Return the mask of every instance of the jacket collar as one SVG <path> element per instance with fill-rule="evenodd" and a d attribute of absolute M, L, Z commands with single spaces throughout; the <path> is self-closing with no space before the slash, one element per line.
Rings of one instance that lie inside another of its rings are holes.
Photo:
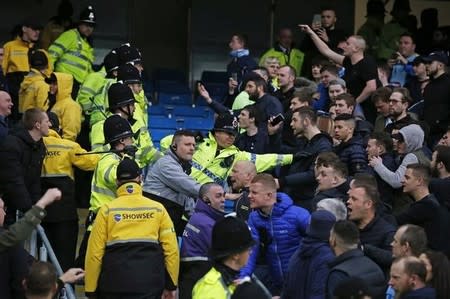
<path fill-rule="evenodd" d="M 197 203 L 195 208 L 195 212 L 203 213 L 205 214 L 216 221 L 224 217 L 225 213 L 219 211 L 213 208 L 209 205 L 204 202 L 203 200 L 199 199 L 198 198 Z"/>
<path fill-rule="evenodd" d="M 342 254 L 338 256 L 332 261 L 329 263 L 329 267 L 332 268 L 350 259 L 358 257 L 364 256 L 363 252 L 361 250 L 357 249 L 352 249 L 348 251 L 347 251 Z"/>
<path fill-rule="evenodd" d="M 142 188 L 140 184 L 133 182 L 129 182 L 121 185 L 117 190 L 117 192 L 116 192 L 118 197 L 125 196 L 138 195 L 142 195 Z"/>

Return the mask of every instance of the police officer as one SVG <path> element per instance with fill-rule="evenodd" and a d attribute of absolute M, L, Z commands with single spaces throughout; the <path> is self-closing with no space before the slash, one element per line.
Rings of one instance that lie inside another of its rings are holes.
<path fill-rule="evenodd" d="M 115 49 L 112 49 L 104 58 L 102 67 L 99 71 L 88 74 L 85 80 L 81 86 L 78 94 L 76 100 L 82 108 L 83 114 L 89 123 L 90 127 L 98 121 L 106 119 L 105 114 L 107 107 L 107 90 L 109 89 L 110 85 L 116 82 L 117 72 L 120 63 L 119 61 L 119 57 Z"/>
<path fill-rule="evenodd" d="M 238 122 L 236 117 L 229 113 L 219 114 L 216 120 L 213 129 L 205 139 L 199 144 L 193 157 L 191 176 L 201 184 L 209 182 L 215 182 L 225 187 L 228 175 L 230 174 L 233 166 L 237 161 L 244 160 L 250 161 L 255 164 L 257 172 L 262 172 L 275 167 L 291 164 L 293 159 L 293 155 L 269 154 L 260 155 L 252 153 L 241 151 L 233 144 L 238 133 Z M 162 147 L 167 147 L 167 143 L 170 139 L 166 136 L 161 143 Z"/>
<path fill-rule="evenodd" d="M 135 114 L 135 118 L 141 118 L 146 126 L 148 126 L 148 113 L 147 115 L 148 107 L 148 101 L 145 95 L 142 85 L 142 79 L 138 69 L 130 63 L 125 64 L 120 66 L 118 70 L 118 80 L 122 81 L 124 84 L 128 85 L 133 92 L 135 98 L 137 103 L 136 108 Z"/>
<path fill-rule="evenodd" d="M 100 207 L 114 199 L 116 195 L 116 170 L 118 165 L 129 150 L 133 148 L 133 133 L 130 125 L 128 121 L 118 115 L 112 115 L 106 119 L 103 125 L 103 130 L 105 138 L 105 142 L 109 144 L 111 148 L 111 152 L 102 154 L 94 171 L 94 175 L 92 179 L 91 188 L 91 194 L 89 212 L 86 222 L 86 232 L 79 250 L 79 255 L 77 259 L 77 265 L 83 269 L 84 260 L 88 238 L 92 228 L 92 224 Z"/>
<path fill-rule="evenodd" d="M 77 207 L 75 197 L 75 190 L 73 166 L 88 171 L 93 171 L 99 159 L 99 155 L 79 155 L 87 152 L 80 145 L 72 141 L 61 138 L 58 118 L 56 114 L 52 112 L 47 112 L 50 121 L 52 125 L 49 131 L 49 135 L 43 138 L 46 149 L 46 155 L 43 164 L 41 176 L 41 189 L 46 190 L 50 188 L 57 188 L 61 190 L 62 194 L 62 200 L 55 203 L 47 208 L 47 216 L 43 221 L 43 226 L 60 264 L 64 272 L 72 267 L 75 259 L 78 231 L 78 222 Z"/>
<path fill-rule="evenodd" d="M 145 167 L 151 162 L 159 158 L 161 155 L 154 146 L 147 127 L 143 122 L 142 118 L 136 117 L 135 104 L 135 98 L 130 88 L 120 82 L 112 84 L 108 91 L 109 111 L 124 118 L 130 123 L 135 134 L 133 137 L 137 148 L 136 159 L 141 168 Z M 104 125 L 101 120 L 93 126 L 91 130 L 91 144 L 93 150 L 107 150 L 108 148 L 104 146 L 104 138 L 103 133 L 100 128 Z"/>
<path fill-rule="evenodd" d="M 163 205 L 143 196 L 141 187 L 142 179 L 139 167 L 132 159 L 124 158 L 117 168 L 117 198 L 103 205 L 98 212 L 88 244 L 86 259 L 85 291 L 88 298 L 166 298 L 175 299 L 179 268 L 179 257 L 178 246 L 174 228 L 169 216 Z"/>
<path fill-rule="evenodd" d="M 74 84 L 72 92 L 72 98 L 76 99 L 80 85 L 84 82 L 84 81 L 89 73 L 92 72 L 92 65 L 94 61 L 94 49 L 93 51 L 91 36 L 94 30 L 96 23 L 96 18 L 92 6 L 89 6 L 81 12 L 79 22 L 77 28 L 69 30 L 60 35 L 48 49 L 55 71 L 69 73 L 74 77 Z"/>
<path fill-rule="evenodd" d="M 214 265 L 208 273 L 195 284 L 192 294 L 192 299 L 223 299 L 230 298 L 234 292 L 238 284 L 236 281 L 239 276 L 239 272 L 247 263 L 252 247 L 255 243 L 251 236 L 249 228 L 243 220 L 229 216 L 215 222 L 212 232 L 211 254 L 214 261 Z M 272 298 L 271 294 L 255 276 L 247 277 L 243 280 L 249 282 L 259 289 L 263 295 L 258 297 L 262 299 L 268 298 Z"/>

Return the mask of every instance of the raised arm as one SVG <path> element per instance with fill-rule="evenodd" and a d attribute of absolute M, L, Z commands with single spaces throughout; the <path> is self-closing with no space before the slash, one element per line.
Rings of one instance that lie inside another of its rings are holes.
<path fill-rule="evenodd" d="M 299 25 L 298 25 L 302 31 L 306 33 L 311 39 L 321 54 L 322 54 L 337 63 L 341 65 L 343 64 L 344 56 L 337 53 L 331 50 L 329 47 L 308 25 L 301 24 Z"/>

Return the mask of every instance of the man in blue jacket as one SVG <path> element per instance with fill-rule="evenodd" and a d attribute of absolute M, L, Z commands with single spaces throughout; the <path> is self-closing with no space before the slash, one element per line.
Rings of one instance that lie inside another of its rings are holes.
<path fill-rule="evenodd" d="M 295 252 L 290 261 L 287 275 L 284 283 L 282 297 L 284 299 L 300 299 L 304 298 L 315 299 L 320 299 L 325 297 L 325 285 L 329 270 L 328 265 L 334 258 L 334 254 L 331 249 L 328 242 L 331 229 L 336 221 L 335 217 L 331 212 L 324 210 L 319 210 L 311 214 L 311 223 L 307 230 L 307 236 L 303 239 L 299 249 Z"/>
<path fill-rule="evenodd" d="M 288 264 L 291 257 L 298 248 L 301 241 L 305 235 L 310 219 L 309 211 L 293 205 L 291 198 L 285 194 L 276 192 L 276 184 L 274 178 L 268 174 L 258 174 L 253 179 L 250 185 L 249 199 L 251 208 L 255 210 L 251 213 L 248 221 L 253 237 L 257 242 L 253 249 L 247 265 L 241 270 L 241 277 L 250 276 L 255 269 L 256 261 L 259 255 L 267 262 L 271 278 L 271 289 L 272 295 L 279 295 L 288 269 Z"/>

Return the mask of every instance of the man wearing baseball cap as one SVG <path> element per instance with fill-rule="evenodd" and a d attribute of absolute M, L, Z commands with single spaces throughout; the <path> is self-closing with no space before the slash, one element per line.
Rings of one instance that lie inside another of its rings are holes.
<path fill-rule="evenodd" d="M 423 119 L 427 122 L 430 127 L 430 134 L 428 142 L 428 145 L 432 147 L 446 131 L 447 128 L 450 123 L 450 104 L 449 100 L 450 96 L 450 75 L 446 71 L 446 66 L 448 63 L 448 55 L 442 51 L 431 52 L 429 56 L 424 58 L 428 75 L 430 78 L 430 83 L 425 88 L 423 93 L 424 101 Z"/>

